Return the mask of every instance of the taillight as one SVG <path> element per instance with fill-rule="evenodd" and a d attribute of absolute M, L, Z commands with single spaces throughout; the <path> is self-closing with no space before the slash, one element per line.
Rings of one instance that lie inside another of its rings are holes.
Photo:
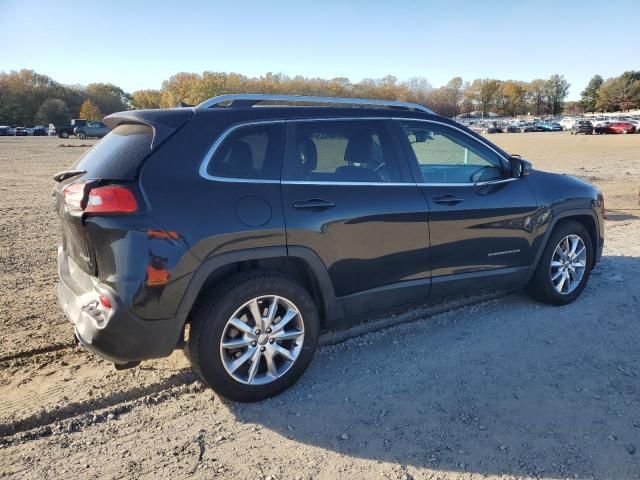
<path fill-rule="evenodd" d="M 66 205 L 69 210 L 76 211 L 83 211 L 83 203 L 85 192 L 86 182 L 79 182 L 77 183 L 73 183 L 65 188 L 63 191 L 63 197 Z"/>
<path fill-rule="evenodd" d="M 123 214 L 135 212 L 138 208 L 136 199 L 132 191 L 123 186 L 113 185 L 95 188 L 90 190 L 86 206 L 84 210 L 87 213 L 98 213 Z"/>
<path fill-rule="evenodd" d="M 129 188 L 119 185 L 110 185 L 99 187 L 91 188 L 89 182 L 76 182 L 66 187 L 63 191 L 63 195 L 66 206 L 71 211 L 88 213 L 113 214 L 127 214 L 136 212 L 138 208 L 137 202 L 134 194 Z"/>

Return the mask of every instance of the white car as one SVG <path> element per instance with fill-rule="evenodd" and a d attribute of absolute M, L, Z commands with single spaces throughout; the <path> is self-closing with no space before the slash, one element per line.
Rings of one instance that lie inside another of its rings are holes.
<path fill-rule="evenodd" d="M 572 128 L 575 124 L 577 120 L 576 118 L 570 117 L 564 117 L 559 123 L 563 128 L 563 130 L 571 130 Z"/>

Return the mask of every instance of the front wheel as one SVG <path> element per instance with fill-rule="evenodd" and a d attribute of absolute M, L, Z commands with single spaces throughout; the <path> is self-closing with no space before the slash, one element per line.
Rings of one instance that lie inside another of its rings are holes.
<path fill-rule="evenodd" d="M 533 297 L 542 302 L 554 305 L 565 305 L 572 302 L 579 296 L 586 285 L 593 265 L 593 248 L 589 232 L 581 223 L 571 220 L 565 220 L 558 224 L 552 232 L 546 245 L 535 272 L 528 286 L 527 290 Z"/>
<path fill-rule="evenodd" d="M 199 306 L 192 317 L 188 343 L 189 357 L 195 369 L 209 386 L 222 396 L 233 401 L 248 402 L 261 400 L 279 394 L 294 384 L 310 364 L 316 349 L 319 331 L 319 322 L 317 309 L 309 293 L 300 285 L 288 277 L 275 273 L 244 273 L 226 281 L 223 288 L 212 292 L 210 298 Z"/>
<path fill-rule="evenodd" d="M 83 140 L 87 138 L 87 136 L 85 132 L 79 132 L 78 135 L 79 139 L 83 139 Z"/>
<path fill-rule="evenodd" d="M 69 137 L 69 133 L 65 131 L 64 131 L 60 133 L 60 137 L 64 139 L 70 138 Z"/>

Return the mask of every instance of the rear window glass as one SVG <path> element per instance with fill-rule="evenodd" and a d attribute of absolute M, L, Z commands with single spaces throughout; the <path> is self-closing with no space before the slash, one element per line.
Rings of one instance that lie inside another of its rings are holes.
<path fill-rule="evenodd" d="M 73 168 L 87 171 L 87 178 L 111 179 L 116 180 L 133 179 L 136 175 L 138 167 L 142 161 L 150 153 L 153 136 L 153 129 L 147 125 L 137 124 L 126 124 L 118 126 L 107 135 L 92 148 L 75 164 Z"/>
<path fill-rule="evenodd" d="M 207 174 L 214 176 L 228 178 L 255 179 L 266 179 L 275 180 L 280 178 L 283 147 L 284 125 L 280 124 L 268 124 L 240 127 L 227 136 L 224 141 L 215 152 L 207 167 Z"/>

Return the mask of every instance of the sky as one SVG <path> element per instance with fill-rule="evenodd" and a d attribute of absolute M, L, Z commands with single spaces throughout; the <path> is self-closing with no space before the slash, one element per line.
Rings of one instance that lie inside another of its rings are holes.
<path fill-rule="evenodd" d="M 437 88 L 453 77 L 528 80 L 562 73 L 571 85 L 569 99 L 576 99 L 594 73 L 610 78 L 630 69 L 640 69 L 640 0 L 463 0 L 451 1 L 357 0 L 177 1 L 109 0 L 68 3 L 48 0 L 0 0 L 0 71 L 32 69 L 65 84 L 113 83 L 130 92 L 140 89 L 160 88 L 163 81 L 178 72 L 224 71 L 259 76 L 268 72 L 328 78 L 347 77 L 355 82 L 365 78 L 380 78 L 390 73 L 402 81 L 414 77 L 424 77 Z"/>

